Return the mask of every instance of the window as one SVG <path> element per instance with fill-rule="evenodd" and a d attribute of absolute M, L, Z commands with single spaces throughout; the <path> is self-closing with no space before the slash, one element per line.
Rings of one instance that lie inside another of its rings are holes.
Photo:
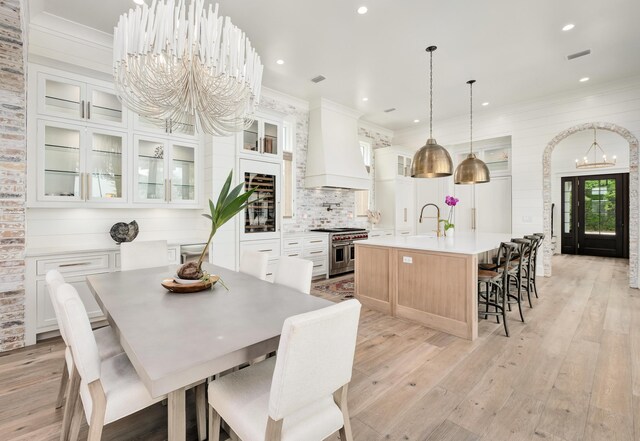
<path fill-rule="evenodd" d="M 283 218 L 290 219 L 294 218 L 295 208 L 296 178 L 295 175 L 295 142 L 294 119 L 286 119 L 283 125 L 283 179 L 282 183 L 283 187 L 282 195 L 283 199 Z"/>

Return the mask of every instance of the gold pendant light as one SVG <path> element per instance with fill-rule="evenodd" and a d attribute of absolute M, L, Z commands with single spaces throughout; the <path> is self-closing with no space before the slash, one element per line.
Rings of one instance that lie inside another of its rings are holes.
<path fill-rule="evenodd" d="M 473 140 L 473 102 L 472 87 L 476 80 L 470 80 L 466 83 L 470 85 L 470 152 L 466 158 L 459 164 L 455 171 L 454 180 L 455 184 L 468 184 L 485 183 L 490 181 L 490 173 L 488 167 L 482 160 L 478 159 L 474 153 L 472 144 Z"/>
<path fill-rule="evenodd" d="M 435 46 L 429 46 L 426 50 L 430 55 L 430 129 L 429 138 L 424 146 L 421 147 L 414 155 L 411 167 L 411 177 L 418 178 L 431 178 L 444 177 L 452 175 L 453 169 L 453 164 L 450 155 L 446 149 L 438 144 L 432 136 L 433 106 L 433 52 L 438 48 Z"/>

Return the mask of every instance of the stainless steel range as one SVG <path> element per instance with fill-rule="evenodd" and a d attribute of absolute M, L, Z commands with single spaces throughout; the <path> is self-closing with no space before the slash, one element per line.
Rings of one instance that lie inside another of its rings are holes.
<path fill-rule="evenodd" d="M 325 232 L 329 233 L 329 275 L 332 276 L 349 272 L 353 272 L 355 267 L 355 248 L 354 241 L 363 240 L 368 239 L 368 230 L 360 228 L 328 228 L 326 229 L 316 229 L 310 231 L 317 232 Z"/>

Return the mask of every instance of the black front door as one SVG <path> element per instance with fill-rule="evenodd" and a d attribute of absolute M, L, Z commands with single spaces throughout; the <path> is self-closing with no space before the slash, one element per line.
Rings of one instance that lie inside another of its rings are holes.
<path fill-rule="evenodd" d="M 568 254 L 577 254 L 616 257 L 628 257 L 628 174 L 611 174 L 570 177 L 562 177 L 562 252 Z"/>

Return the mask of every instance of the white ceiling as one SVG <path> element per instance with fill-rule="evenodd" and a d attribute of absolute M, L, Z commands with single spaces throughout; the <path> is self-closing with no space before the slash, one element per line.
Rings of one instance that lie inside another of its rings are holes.
<path fill-rule="evenodd" d="M 434 118 L 439 119 L 468 113 L 468 86 L 464 83 L 471 78 L 478 80 L 474 88 L 478 112 L 482 112 L 481 101 L 491 102 L 487 109 L 586 86 L 577 79 L 586 76 L 591 78 L 588 84 L 600 83 L 640 74 L 640 0 L 538 0 L 534 1 L 494 0 L 475 1 L 467 0 L 220 0 L 220 11 L 245 31 L 258 51 L 265 66 L 263 85 L 304 99 L 323 97 L 362 111 L 366 120 L 395 130 L 413 125 L 413 119 L 427 120 L 428 59 L 424 50 L 429 44 L 439 46 L 434 55 Z M 135 4 L 131 0 L 29 0 L 31 17 L 44 11 L 110 33 L 119 15 Z M 566 61 L 566 55 L 591 48 L 591 55 L 572 61 Z M 328 79 L 315 85 L 309 80 L 320 73 Z M 364 4 L 370 9 L 366 15 L 357 15 L 356 8 Z M 561 29 L 566 23 L 575 23 L 575 29 L 565 33 Z M 280 57 L 286 61 L 281 67 L 274 62 Z M 395 112 L 387 114 L 382 110 L 397 107 Z"/>

